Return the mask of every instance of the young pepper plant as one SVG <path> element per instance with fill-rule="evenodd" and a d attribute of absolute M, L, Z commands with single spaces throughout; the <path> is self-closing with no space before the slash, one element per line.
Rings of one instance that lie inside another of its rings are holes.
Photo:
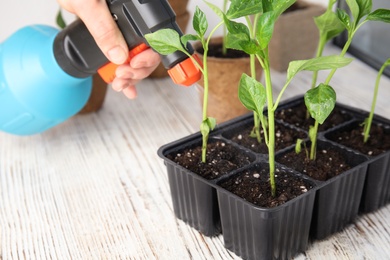
<path fill-rule="evenodd" d="M 275 120 L 271 121 L 269 115 L 274 115 L 283 94 L 297 73 L 304 70 L 311 71 L 325 70 L 332 69 L 336 67 L 342 67 L 348 65 L 353 59 L 336 56 L 325 56 L 306 60 L 294 61 L 290 62 L 288 70 L 286 82 L 273 105 L 268 105 L 268 126 L 275 125 Z M 266 104 L 267 94 L 265 90 L 263 90 L 269 86 L 264 86 L 259 82 L 245 74 L 243 74 L 240 83 L 239 97 L 244 106 L 248 109 L 254 111 L 259 114 L 263 112 L 264 105 Z M 274 182 L 274 174 L 275 160 L 274 156 L 275 150 L 275 136 L 274 128 L 268 128 L 268 137 L 266 143 L 268 147 L 270 171 L 270 179 L 272 194 L 275 195 L 276 189 Z M 323 115 L 326 119 L 327 114 Z"/>
<path fill-rule="evenodd" d="M 163 29 L 150 34 L 145 35 L 146 40 L 152 48 L 161 54 L 166 55 L 177 51 L 181 51 L 191 58 L 200 69 L 203 75 L 204 82 L 203 113 L 200 129 L 202 136 L 202 162 L 206 163 L 207 145 L 210 131 L 212 131 L 216 125 L 216 119 L 207 116 L 208 96 L 208 88 L 209 84 L 208 77 L 208 66 L 207 64 L 208 48 L 210 40 L 218 28 L 224 24 L 223 20 L 221 21 L 212 29 L 207 37 L 206 36 L 208 29 L 208 22 L 204 13 L 197 6 L 193 18 L 193 27 L 197 34 L 195 35 L 187 34 L 180 37 L 178 33 L 171 29 Z M 205 1 L 205 2 L 210 8 L 216 12 L 219 17 L 228 17 L 228 19 L 235 19 L 240 17 L 258 12 L 260 6 L 257 3 L 261 0 L 243 0 L 241 1 L 234 1 L 226 12 L 226 14 L 217 7 L 209 2 Z M 189 41 L 200 41 L 204 50 L 203 57 L 203 67 L 193 58 L 184 46 L 187 46 Z"/>
<path fill-rule="evenodd" d="M 256 17 L 257 21 L 255 25 L 255 35 L 251 37 L 250 31 L 244 24 L 235 22 L 228 19 L 224 19 L 232 40 L 227 46 L 241 50 L 251 55 L 255 55 L 260 64 L 263 69 L 265 78 L 265 87 L 257 80 L 245 74 L 242 77 L 240 83 L 239 98 L 245 107 L 253 111 L 259 116 L 263 114 L 263 109 L 266 103 L 268 105 L 267 128 L 262 124 L 266 138 L 266 144 L 268 148 L 269 164 L 269 169 L 271 192 L 272 196 L 276 196 L 275 171 L 275 121 L 273 108 L 273 94 L 269 60 L 268 46 L 271 39 L 275 22 L 282 13 L 295 2 L 294 0 L 282 1 L 272 1 L 264 0 L 260 2 L 262 6 L 261 15 Z"/>
<path fill-rule="evenodd" d="M 322 57 L 311 60 L 292 62 L 288 70 L 286 83 L 275 102 L 274 102 L 268 46 L 273 34 L 274 25 L 280 15 L 296 1 L 291 0 L 289 1 L 274 1 L 262 0 L 263 8 L 263 12 L 258 18 L 255 25 L 255 34 L 252 38 L 249 29 L 243 24 L 224 19 L 230 35 L 228 42 L 228 47 L 245 51 L 246 53 L 254 55 L 262 67 L 265 75 L 265 86 L 260 82 L 244 73 L 241 79 L 239 91 L 239 98 L 245 107 L 259 115 L 263 115 L 264 106 L 267 105 L 267 124 L 261 124 L 266 135 L 266 144 L 268 148 L 269 170 L 272 197 L 276 195 L 275 174 L 275 111 L 283 93 L 293 78 L 299 71 L 306 70 L 332 69 L 338 67 L 347 65 L 351 60 L 335 56 L 331 57 Z"/>
<path fill-rule="evenodd" d="M 251 0 L 247 1 L 231 0 L 231 6 L 227 12 L 221 10 L 214 5 L 209 5 L 214 11 L 224 22 L 224 33 L 223 37 L 224 41 L 223 47 L 226 51 L 227 48 L 234 49 L 239 49 L 241 48 L 233 45 L 237 42 L 234 35 L 229 33 L 227 27 L 233 27 L 237 26 L 237 30 L 242 32 L 244 36 L 249 35 L 250 39 L 254 40 L 254 37 L 256 29 L 256 22 L 259 16 L 262 12 L 262 0 Z M 258 115 L 254 111 L 254 126 L 249 136 L 256 138 L 259 143 L 262 141 L 260 133 L 260 122 L 265 125 L 265 122 L 263 114 Z M 255 54 L 248 52 L 247 53 L 250 57 L 250 66 L 251 76 L 256 80 L 256 65 Z M 247 26 L 237 23 L 230 19 L 243 18 L 247 21 Z M 252 24 L 250 17 L 254 15 L 254 21 Z M 227 2 L 225 0 L 224 5 L 225 11 Z"/>
<path fill-rule="evenodd" d="M 315 23 L 318 29 L 319 35 L 319 39 L 316 53 L 316 57 L 320 57 L 323 56 L 323 52 L 326 44 L 332 39 L 337 36 L 344 31 L 345 28 L 342 23 L 337 16 L 333 11 L 333 7 L 337 0 L 329 0 L 328 4 L 327 9 L 323 14 L 319 16 L 314 18 Z M 318 71 L 313 71 L 312 83 L 311 88 L 315 88 L 317 85 Z"/>
<path fill-rule="evenodd" d="M 323 84 L 311 89 L 305 93 L 304 97 L 306 106 L 311 116 L 315 121 L 314 126 L 310 127 L 309 134 L 311 142 L 310 159 L 315 161 L 316 155 L 316 150 L 318 130 L 319 124 L 322 124 L 331 112 L 336 104 L 336 93 L 329 84 L 333 76 L 338 68 L 333 68 Z M 341 22 L 348 33 L 348 38 L 339 56 L 344 57 L 347 52 L 358 29 L 364 24 L 369 21 L 378 21 L 390 23 L 390 10 L 384 9 L 379 9 L 372 12 L 372 0 L 346 0 L 351 13 L 350 17 L 345 10 L 338 9 L 336 13 L 338 18 Z"/>
<path fill-rule="evenodd" d="M 342 23 L 337 16 L 333 11 L 333 7 L 337 0 L 329 0 L 328 5 L 326 12 L 319 16 L 314 18 L 314 20 L 319 32 L 319 40 L 317 48 L 316 57 L 320 57 L 323 56 L 323 52 L 326 44 L 332 39 L 338 35 L 345 30 L 345 28 Z M 324 122 L 334 108 L 336 99 L 336 94 L 333 89 L 329 87 L 324 85 L 320 85 L 318 89 L 318 93 L 324 93 L 324 96 L 317 96 L 318 100 L 317 100 L 316 104 L 320 104 L 322 114 L 317 117 L 319 119 L 315 125 L 309 129 L 309 136 L 311 140 L 315 139 L 317 138 L 318 124 Z M 311 89 L 314 89 L 317 85 L 318 71 L 314 71 L 313 73 Z M 309 158 L 314 159 L 316 150 L 315 147 L 316 144 L 314 140 L 313 146 L 311 150 L 311 154 Z M 307 97 L 308 103 L 306 106 L 310 106 L 310 102 L 315 102 L 310 98 L 314 97 Z M 306 116 L 307 118 L 311 117 L 308 109 Z"/>
<path fill-rule="evenodd" d="M 389 59 L 384 62 L 382 66 L 378 72 L 375 84 L 374 93 L 372 101 L 371 108 L 369 115 L 364 121 L 363 126 L 364 124 L 364 131 L 363 138 L 365 144 L 368 140 L 370 136 L 370 132 L 374 115 L 379 87 L 380 80 L 383 73 L 386 68 L 386 67 L 390 66 L 390 59 Z"/>
<path fill-rule="evenodd" d="M 207 146 L 210 132 L 215 128 L 216 124 L 215 118 L 209 117 L 207 112 L 208 108 L 208 69 L 207 63 L 208 43 L 213 33 L 223 23 L 220 23 L 214 28 L 210 34 L 209 38 L 204 38 L 208 29 L 208 22 L 204 13 L 197 6 L 193 18 L 193 27 L 197 34 L 198 35 L 184 35 L 181 37 L 174 29 L 162 29 L 150 34 L 146 34 L 145 38 L 151 47 L 162 55 L 167 55 L 177 51 L 181 51 L 191 58 L 194 63 L 200 70 L 203 75 L 204 85 L 202 116 L 202 121 L 200 127 L 200 131 L 202 135 L 202 154 L 201 159 L 204 164 L 206 162 Z M 204 48 L 203 59 L 203 64 L 201 64 L 195 59 L 194 59 L 185 46 L 187 46 L 189 40 L 199 40 Z"/>

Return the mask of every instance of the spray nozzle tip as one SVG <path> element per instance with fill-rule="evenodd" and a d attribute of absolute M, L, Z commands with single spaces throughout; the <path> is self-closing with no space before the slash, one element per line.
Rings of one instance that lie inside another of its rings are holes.
<path fill-rule="evenodd" d="M 187 59 L 174 66 L 174 67 L 168 70 L 168 73 L 174 82 L 176 84 L 184 86 L 189 86 L 195 83 L 201 79 L 202 74 L 199 68 L 194 62 L 191 58 L 187 58 Z M 195 53 L 191 56 L 202 66 L 202 64 L 199 58 Z"/>

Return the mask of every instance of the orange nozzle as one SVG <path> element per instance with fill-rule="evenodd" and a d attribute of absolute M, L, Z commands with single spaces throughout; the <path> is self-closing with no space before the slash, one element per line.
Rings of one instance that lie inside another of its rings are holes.
<path fill-rule="evenodd" d="M 98 72 L 101 77 L 106 83 L 110 83 L 114 80 L 115 76 L 115 72 L 117 68 L 119 65 L 112 63 L 107 63 L 107 64 L 98 69 Z M 136 55 L 149 48 L 146 44 L 142 43 L 129 51 L 129 55 L 127 60 L 124 62 L 128 64 L 132 58 Z"/>
<path fill-rule="evenodd" d="M 195 83 L 201 79 L 202 74 L 200 70 L 191 58 L 187 58 L 187 59 L 176 65 L 172 68 L 168 70 L 168 73 L 172 79 L 174 83 L 180 85 L 185 86 L 189 86 Z M 203 67 L 202 63 L 199 58 L 195 53 L 191 56 Z"/>

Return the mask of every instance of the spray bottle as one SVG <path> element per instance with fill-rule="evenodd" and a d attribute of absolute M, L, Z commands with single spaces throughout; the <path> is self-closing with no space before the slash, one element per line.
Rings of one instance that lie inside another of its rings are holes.
<path fill-rule="evenodd" d="M 103 79 L 108 83 L 113 81 L 117 65 L 110 63 L 98 47 L 93 38 L 81 20 L 76 20 L 60 32 L 55 28 L 44 25 L 36 25 L 24 27 L 13 34 L 0 45 L 0 130 L 14 135 L 30 135 L 40 133 L 65 121 L 82 109 L 90 96 L 92 85 L 92 75 L 98 72 Z M 129 62 L 131 58 L 148 48 L 144 35 L 165 28 L 175 29 L 182 36 L 182 32 L 175 21 L 175 15 L 167 0 L 107 0 L 107 4 L 129 47 Z M 176 84 L 187 86 L 191 85 L 200 79 L 201 73 L 191 59 L 181 52 L 176 52 L 171 54 L 161 56 L 161 60 L 168 73 Z M 193 48 L 189 45 L 185 47 L 193 54 Z"/>

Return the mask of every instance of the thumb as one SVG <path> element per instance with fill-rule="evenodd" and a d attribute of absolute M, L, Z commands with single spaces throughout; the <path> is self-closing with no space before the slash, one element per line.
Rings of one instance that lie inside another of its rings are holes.
<path fill-rule="evenodd" d="M 116 24 L 107 6 L 106 1 L 78 1 L 78 6 L 73 6 L 74 11 L 84 23 L 96 42 L 98 46 L 107 58 L 112 62 L 116 64 L 123 64 L 126 60 L 128 56 L 128 48 L 123 36 Z"/>

